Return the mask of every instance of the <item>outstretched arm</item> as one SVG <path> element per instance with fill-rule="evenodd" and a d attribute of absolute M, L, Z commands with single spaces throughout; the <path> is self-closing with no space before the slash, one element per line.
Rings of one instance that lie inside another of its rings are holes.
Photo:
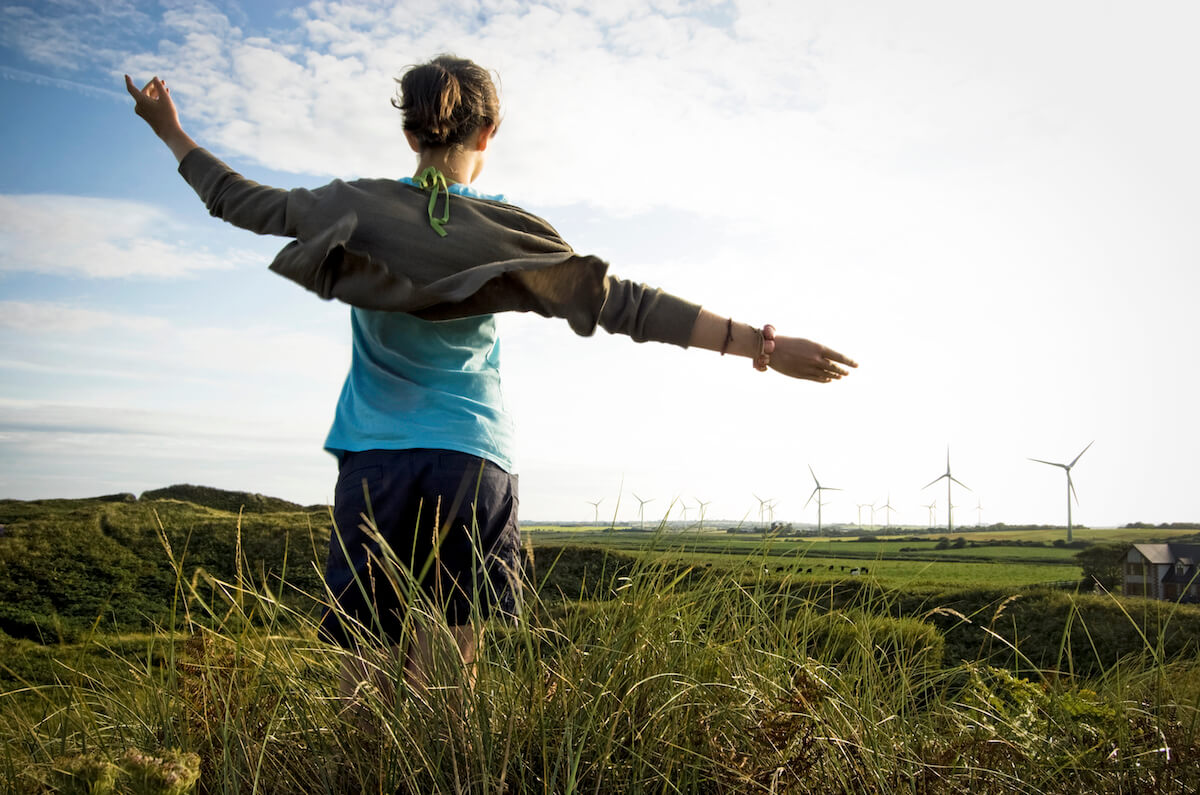
<path fill-rule="evenodd" d="M 765 353 L 768 367 L 786 376 L 825 383 L 846 376 L 849 371 L 838 365 L 855 368 L 858 364 L 848 357 L 822 345 L 803 338 L 780 336 L 764 340 L 764 331 L 731 320 L 702 309 L 692 328 L 690 346 L 747 357 L 758 362 Z M 767 332 L 768 338 L 772 336 L 772 331 Z"/>
<path fill-rule="evenodd" d="M 129 75 L 125 75 L 126 88 L 135 101 L 135 112 L 146 121 L 153 131 L 170 149 L 178 161 L 182 161 L 185 155 L 198 146 L 181 127 L 176 109 L 165 83 L 156 76 L 141 90 L 137 89 Z"/>
<path fill-rule="evenodd" d="M 291 201 L 294 195 L 303 194 L 298 203 L 300 209 L 308 206 L 305 201 L 311 199 L 311 193 L 303 191 L 292 192 L 262 185 L 246 179 L 204 150 L 182 129 L 175 104 L 164 81 L 155 76 L 142 90 L 137 89 L 130 76 L 125 75 L 126 88 L 135 101 L 135 111 L 170 149 L 180 164 L 180 173 L 202 199 L 211 214 L 239 227 L 261 234 L 296 236 L 299 215 Z"/>

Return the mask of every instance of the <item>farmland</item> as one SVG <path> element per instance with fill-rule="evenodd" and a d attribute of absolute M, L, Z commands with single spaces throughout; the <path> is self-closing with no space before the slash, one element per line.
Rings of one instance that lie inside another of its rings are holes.
<path fill-rule="evenodd" d="M 528 545 L 526 611 L 518 625 L 497 624 L 485 635 L 470 710 L 454 701 L 455 686 L 413 693 L 396 704 L 370 692 L 362 697 L 381 734 L 365 736 L 337 711 L 336 673 L 347 652 L 315 642 L 328 511 L 259 500 L 239 515 L 237 499 L 191 492 L 172 496 L 0 504 L 0 789 L 7 791 L 103 791 L 102 782 L 160 781 L 147 792 L 533 791 L 826 792 L 1190 792 L 1200 785 L 1200 609 L 1080 589 L 1079 549 L 1054 544 L 1044 531 L 910 532 L 888 536 L 774 537 L 685 527 L 646 531 L 541 525 L 522 528 Z M 1080 546 L 1188 535 L 1158 530 L 1079 530 Z M 394 658 L 371 658 L 369 662 L 399 678 Z M 437 674 L 455 682 L 452 664 Z"/>

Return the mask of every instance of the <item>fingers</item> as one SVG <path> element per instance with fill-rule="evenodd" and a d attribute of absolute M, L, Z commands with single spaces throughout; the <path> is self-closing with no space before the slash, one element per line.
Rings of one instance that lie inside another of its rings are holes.
<path fill-rule="evenodd" d="M 124 74 L 125 82 L 128 93 L 136 100 L 158 100 L 169 96 L 170 90 L 166 87 L 165 82 L 156 76 L 149 81 L 138 91 L 130 75 Z"/>
<path fill-rule="evenodd" d="M 822 355 L 827 359 L 841 363 L 854 368 L 858 366 L 856 362 L 843 354 L 823 346 L 822 345 L 821 350 Z"/>

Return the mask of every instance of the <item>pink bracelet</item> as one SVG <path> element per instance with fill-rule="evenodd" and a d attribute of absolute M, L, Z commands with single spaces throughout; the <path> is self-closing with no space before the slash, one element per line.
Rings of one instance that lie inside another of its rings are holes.
<path fill-rule="evenodd" d="M 770 354 L 775 350 L 775 328 L 769 324 L 764 326 L 761 330 L 756 330 L 760 341 L 760 348 L 759 353 L 753 360 L 753 365 L 756 370 L 763 372 L 768 371 L 770 360 Z"/>

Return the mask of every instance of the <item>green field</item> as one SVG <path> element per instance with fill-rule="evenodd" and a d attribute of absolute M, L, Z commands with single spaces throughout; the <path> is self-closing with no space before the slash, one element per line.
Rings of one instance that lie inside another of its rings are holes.
<path fill-rule="evenodd" d="M 1018 586 L 1079 580 L 1081 570 L 1074 557 L 1076 550 L 1050 547 L 983 547 L 937 550 L 935 541 L 886 540 L 882 541 L 812 540 L 801 538 L 785 538 L 763 541 L 760 537 L 716 532 L 668 534 L 616 533 L 600 531 L 543 529 L 525 532 L 536 546 L 566 544 L 591 545 L 706 564 L 725 565 L 762 560 L 762 565 L 797 576 L 808 575 L 825 580 L 846 578 L 850 570 L 866 567 L 873 578 L 900 587 L 911 584 L 973 585 L 983 583 Z"/>
<path fill-rule="evenodd" d="M 494 624 L 483 637 L 475 687 L 464 695 L 461 666 L 442 658 L 431 689 L 407 689 L 393 654 L 335 649 L 315 639 L 329 512 L 258 499 L 239 516 L 239 495 L 195 491 L 142 500 L 0 501 L 0 792 L 281 793 L 399 792 L 966 793 L 1194 792 L 1200 784 L 1200 608 L 1079 590 L 1078 549 L 1014 543 L 1047 540 L 1029 532 L 886 538 L 772 538 L 721 532 L 615 532 L 593 527 L 524 527 L 529 554 L 525 613 L 518 625 Z M 337 670 L 349 659 L 402 686 L 396 702 L 367 686 L 348 713 L 337 695 Z M 1160 540 L 1163 531 L 1078 531 L 1084 542 Z"/>

